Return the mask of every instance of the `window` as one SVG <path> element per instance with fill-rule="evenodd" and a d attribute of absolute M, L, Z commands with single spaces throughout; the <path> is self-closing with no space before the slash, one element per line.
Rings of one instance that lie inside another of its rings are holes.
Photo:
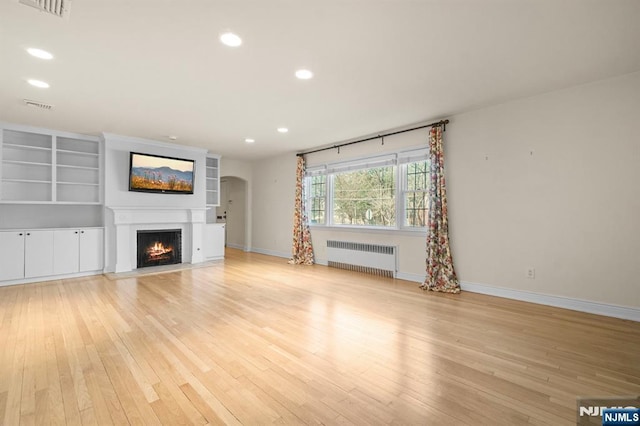
<path fill-rule="evenodd" d="M 429 162 L 425 160 L 423 161 L 409 163 L 404 165 L 405 183 L 403 192 L 404 214 L 404 226 L 411 227 L 425 227 L 427 218 L 427 197 L 429 170 Z"/>
<path fill-rule="evenodd" d="M 317 175 L 308 177 L 306 181 L 309 195 L 308 200 L 309 211 L 308 218 L 311 224 L 325 224 L 326 200 L 326 185 L 327 175 Z"/>
<path fill-rule="evenodd" d="M 396 166 L 385 166 L 375 168 L 363 169 L 335 174 L 333 178 L 333 224 L 342 225 L 395 226 L 395 210 Z"/>
<path fill-rule="evenodd" d="M 362 226 L 398 229 L 420 229 L 426 226 L 428 210 L 427 201 L 427 192 L 429 180 L 429 165 L 426 148 L 416 150 L 311 168 L 306 171 L 305 187 L 309 222 L 313 225 L 344 226 Z"/>

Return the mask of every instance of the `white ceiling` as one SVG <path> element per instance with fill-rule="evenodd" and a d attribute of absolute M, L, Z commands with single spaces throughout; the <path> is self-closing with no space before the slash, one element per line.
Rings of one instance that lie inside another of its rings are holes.
<path fill-rule="evenodd" d="M 15 0 L 1 0 L 0 5 L 0 120 L 88 134 L 107 132 L 167 141 L 169 135 L 178 135 L 176 143 L 204 147 L 231 158 L 250 159 L 330 144 L 404 125 L 446 117 L 454 113 L 640 70 L 640 0 L 434 0 L 430 1 L 378 0 L 258 0 L 254 1 L 190 0 L 73 0 L 69 18 L 62 19 L 20 4 Z M 218 36 L 229 29 L 243 37 L 243 46 L 235 49 L 219 44 Z M 40 47 L 56 55 L 53 61 L 36 60 L 25 52 L 26 47 Z M 55 104 L 54 110 L 45 111 L 23 105 L 24 98 Z M 309 81 L 296 80 L 293 72 L 302 66 L 314 70 L 315 78 Z M 37 89 L 25 83 L 29 77 L 49 81 L 50 89 Z M 282 125 L 291 128 L 284 136 L 275 130 Z M 253 145 L 243 142 L 248 136 L 257 140 Z"/>

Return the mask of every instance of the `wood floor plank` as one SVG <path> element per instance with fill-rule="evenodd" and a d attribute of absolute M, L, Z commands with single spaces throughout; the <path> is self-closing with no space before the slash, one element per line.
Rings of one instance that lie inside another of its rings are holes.
<path fill-rule="evenodd" d="M 157 374 L 159 379 L 158 383 L 153 386 L 157 393 L 159 389 L 168 396 L 163 397 L 165 400 L 170 397 L 189 420 L 189 424 L 199 425 L 209 423 L 203 415 L 184 393 L 181 388 L 182 380 L 178 380 L 173 376 L 169 365 L 163 357 L 151 355 L 148 357 L 154 361 L 150 366 Z M 159 398 L 163 398 L 162 394 L 158 393 Z"/>
<path fill-rule="evenodd" d="M 24 290 L 27 301 L 27 314 L 30 319 L 26 324 L 26 330 L 24 342 L 24 361 L 22 378 L 21 413 L 21 423 L 29 423 L 33 424 L 35 412 L 36 398 L 35 399 L 36 387 L 36 371 L 40 355 L 36 346 L 36 335 L 35 331 L 38 327 L 38 312 L 42 311 L 36 306 L 37 302 L 37 294 L 38 286 L 30 286 Z"/>
<path fill-rule="evenodd" d="M 4 424 L 5 415 L 7 408 L 8 391 L 3 391 L 5 392 L 0 392 L 0 419 L 2 419 L 3 420 L 2 424 Z"/>
<path fill-rule="evenodd" d="M 175 336 L 152 315 L 147 315 L 147 319 L 162 335 L 188 358 L 192 363 L 198 367 L 201 371 L 206 372 L 210 370 L 210 367 L 202 360 L 191 350 Z"/>
<path fill-rule="evenodd" d="M 60 330 L 54 334 L 54 342 L 57 364 L 57 370 L 61 392 L 62 400 L 64 408 L 65 421 L 69 424 L 81 424 L 79 404 L 82 402 L 78 397 L 73 379 L 73 374 L 71 370 L 69 359 L 75 355 L 65 346 L 63 331 Z"/>
<path fill-rule="evenodd" d="M 55 340 L 55 335 L 54 331 L 60 322 L 59 317 L 55 314 L 56 310 L 58 292 L 55 286 L 49 286 L 43 289 L 43 297 L 44 317 L 45 323 L 49 326 L 45 329 L 44 348 L 46 356 L 44 360 L 46 371 L 47 389 L 43 396 L 47 398 L 37 407 L 36 418 L 45 418 L 52 424 L 66 424 L 60 374 L 58 368 L 58 361 Z"/>
<path fill-rule="evenodd" d="M 168 424 L 370 424 L 567 425 L 575 423 L 577 396 L 640 395 L 640 323 L 470 293 L 452 295 L 423 292 L 414 283 L 318 266 L 288 265 L 287 260 L 228 249 L 225 260 L 197 268 L 155 273 L 152 268 L 125 275 L 112 274 L 0 288 L 0 425 L 34 424 Z"/>
<path fill-rule="evenodd" d="M 19 424 L 22 392 L 22 377 L 25 361 L 26 340 L 25 337 L 28 322 L 27 303 L 24 299 L 25 289 L 20 288 L 13 310 L 14 319 L 8 322 L 8 336 L 5 344 L 7 364 L 4 366 L 11 366 L 3 376 L 6 381 L 4 386 L 8 392 L 4 420 L 4 424 L 10 425 Z"/>
<path fill-rule="evenodd" d="M 152 402 L 151 405 L 159 419 L 162 419 L 162 422 L 175 425 L 188 425 L 192 423 L 168 390 L 163 383 L 158 383 L 153 387 L 158 395 L 158 399 Z"/>
<path fill-rule="evenodd" d="M 180 388 L 185 395 L 191 402 L 196 410 L 202 414 L 209 424 L 216 425 L 222 425 L 226 423 L 219 417 L 212 408 L 195 390 L 189 383 L 186 383 L 180 386 Z"/>
<path fill-rule="evenodd" d="M 104 424 L 108 424 L 107 418 L 104 414 L 106 410 L 114 424 L 123 424 L 127 423 L 127 418 L 112 382 L 106 370 L 102 359 L 93 345 L 88 345 L 87 349 L 92 365 L 87 381 L 94 406 L 96 410 L 97 417 L 100 421 L 104 420 Z"/>

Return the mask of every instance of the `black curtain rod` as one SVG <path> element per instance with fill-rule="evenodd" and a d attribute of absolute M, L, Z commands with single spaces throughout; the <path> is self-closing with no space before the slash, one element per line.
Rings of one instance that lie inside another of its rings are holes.
<path fill-rule="evenodd" d="M 443 130 L 446 130 L 446 125 L 449 124 L 449 119 L 440 120 L 440 121 L 420 126 L 402 130 L 389 133 L 381 134 L 367 138 L 335 145 L 330 146 L 309 151 L 300 152 L 295 155 L 298 156 L 305 156 L 303 155 L 334 149 L 338 149 L 341 147 L 351 145 L 368 141 L 378 139 L 403 133 L 417 130 L 432 127 L 443 125 Z"/>

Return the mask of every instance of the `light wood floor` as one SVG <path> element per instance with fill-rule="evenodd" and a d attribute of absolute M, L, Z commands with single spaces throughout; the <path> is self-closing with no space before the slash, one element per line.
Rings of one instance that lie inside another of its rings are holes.
<path fill-rule="evenodd" d="M 576 397 L 640 394 L 640 324 L 631 322 L 468 293 L 450 296 L 419 291 L 417 284 L 316 266 L 291 266 L 283 259 L 228 250 L 225 262 L 208 267 L 137 277 L 100 276 L 0 288 L 0 423 L 5 425 L 32 424 L 307 424 L 549 424 L 576 424 Z"/>

